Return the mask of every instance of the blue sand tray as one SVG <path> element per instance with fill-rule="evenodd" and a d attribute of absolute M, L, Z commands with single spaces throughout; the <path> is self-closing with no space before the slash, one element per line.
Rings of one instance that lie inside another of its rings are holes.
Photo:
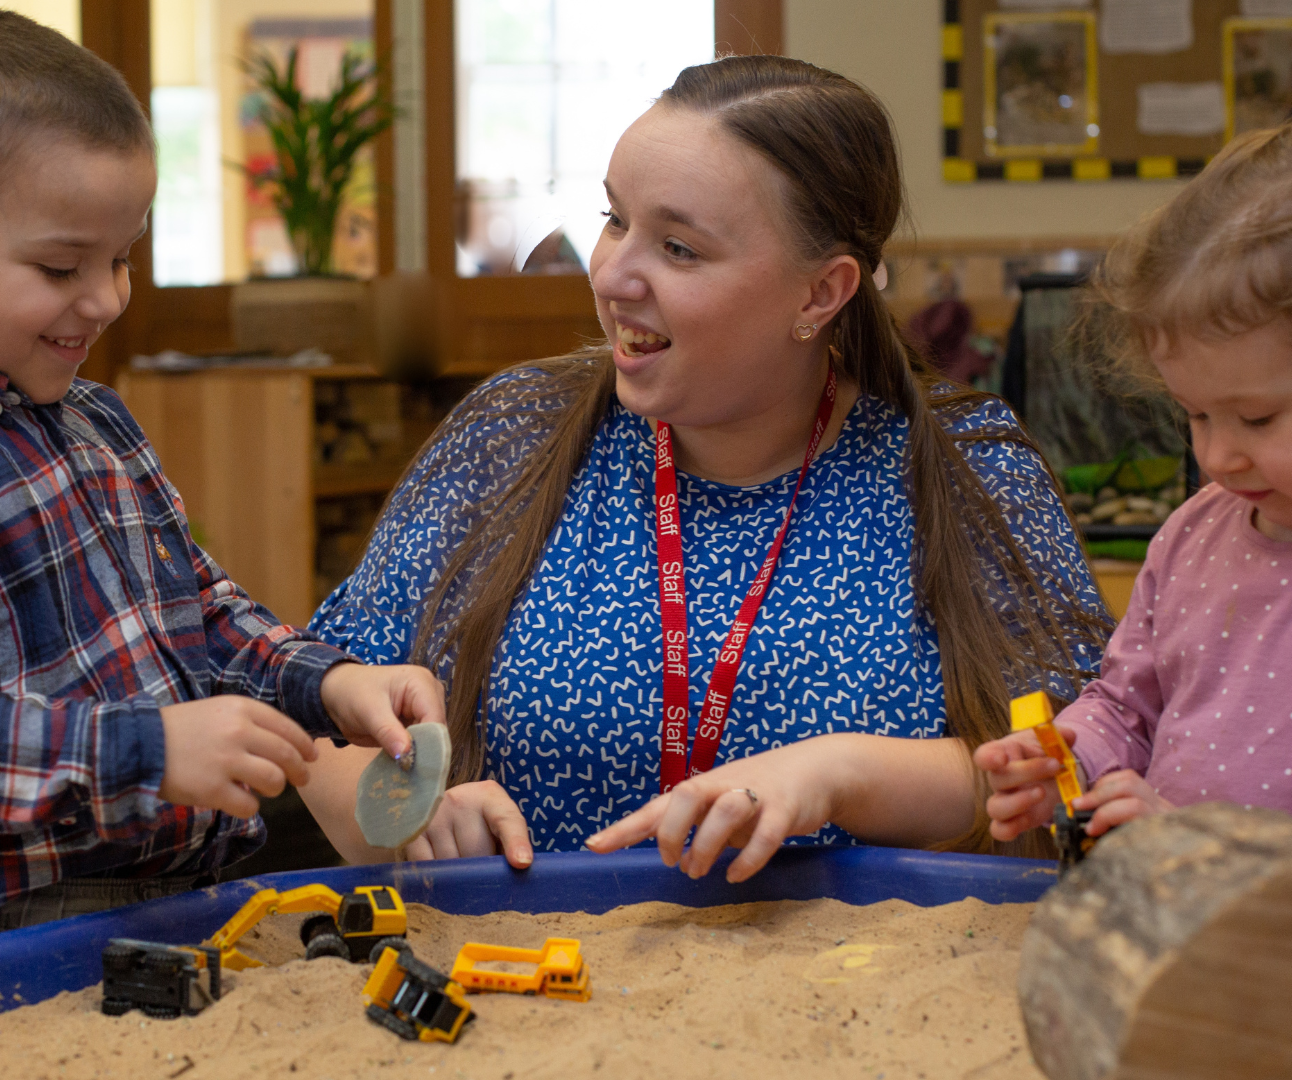
<path fill-rule="evenodd" d="M 785 847 L 753 879 L 733 886 L 725 881 L 725 868 L 737 852 L 728 850 L 707 877 L 696 881 L 662 864 L 655 848 L 637 848 L 602 857 L 589 852 L 538 854 L 528 871 L 512 870 L 501 857 L 344 867 L 280 873 L 233 881 L 194 892 L 0 934 L 0 1011 L 44 1000 L 61 992 L 93 985 L 102 979 L 101 950 L 110 937 L 126 937 L 177 944 L 197 944 L 218 929 L 257 890 L 271 887 L 282 891 L 318 881 L 343 894 L 365 883 L 396 886 L 405 901 L 426 904 L 452 914 L 482 914 L 506 910 L 523 912 L 580 911 L 598 915 L 618 906 L 653 901 L 700 907 L 774 900 L 832 898 L 858 906 L 894 898 L 929 907 L 973 897 L 989 903 L 1034 902 L 1057 880 L 1054 862 L 886 848 L 882 847 Z"/>

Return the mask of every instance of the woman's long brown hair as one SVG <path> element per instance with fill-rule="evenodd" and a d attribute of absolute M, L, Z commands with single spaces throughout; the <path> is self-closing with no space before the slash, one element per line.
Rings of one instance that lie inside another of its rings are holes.
<path fill-rule="evenodd" d="M 1035 687 L 1048 671 L 1076 686 L 1094 673 L 1079 669 L 1071 647 L 1078 639 L 1101 649 L 1111 629 L 1104 618 L 1083 608 L 1066 583 L 1085 569 L 1077 565 L 1048 567 L 1044 583 L 1019 549 L 1000 510 L 965 459 L 957 443 L 1010 440 L 1031 445 L 1021 430 L 995 428 L 952 437 L 943 426 L 981 404 L 982 394 L 936 388 L 937 377 L 909 351 L 870 276 L 902 212 L 903 190 L 888 114 L 872 94 L 841 76 L 789 58 L 732 57 L 685 69 L 656 107 L 689 109 L 717 120 L 729 133 L 765 157 L 787 180 L 785 214 L 800 261 L 811 266 L 842 253 L 853 254 L 865 269 L 860 289 L 830 325 L 832 352 L 840 374 L 908 418 L 907 484 L 914 513 L 914 576 L 919 603 L 937 629 L 944 682 L 948 734 L 963 740 L 969 750 L 1006 732 L 1010 692 Z M 484 764 L 486 705 L 494 655 L 516 598 L 525 588 L 562 510 L 570 485 L 612 400 L 616 375 L 608 347 L 524 365 L 533 375 L 487 386 L 463 403 L 431 441 L 441 440 L 486 416 L 509 416 L 510 434 L 489 449 L 495 456 L 516 458 L 510 480 L 473 503 L 470 524 L 427 599 L 411 658 L 451 674 L 448 713 L 454 748 L 452 783 L 478 779 Z M 982 850 L 989 845 L 981 808 L 975 829 L 955 846 Z M 418 498 L 416 484 L 402 493 L 402 500 Z"/>

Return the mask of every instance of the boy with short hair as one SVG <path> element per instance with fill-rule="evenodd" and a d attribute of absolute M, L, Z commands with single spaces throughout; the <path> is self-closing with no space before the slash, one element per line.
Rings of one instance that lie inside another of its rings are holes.
<path fill-rule="evenodd" d="M 156 455 L 119 398 L 107 388 L 74 377 L 92 343 L 130 299 L 128 249 L 143 233 L 156 185 L 153 134 L 139 105 L 116 70 L 57 33 L 11 12 L 0 11 L 0 930 L 180 890 L 211 877 L 264 842 L 256 797 L 305 783 L 315 737 L 333 736 L 400 754 L 410 745 L 401 723 L 443 718 L 442 692 L 430 673 L 418 667 L 364 667 L 303 631 L 284 626 L 246 596 L 192 540 L 178 495 L 163 476 Z"/>

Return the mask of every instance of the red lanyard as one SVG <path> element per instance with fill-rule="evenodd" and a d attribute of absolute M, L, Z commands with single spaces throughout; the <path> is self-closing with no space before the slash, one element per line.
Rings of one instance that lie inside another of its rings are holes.
<path fill-rule="evenodd" d="M 820 400 L 814 428 L 784 521 L 730 629 L 711 677 L 697 728 L 688 771 L 687 755 L 689 698 L 688 627 L 676 476 L 669 425 L 659 422 L 656 433 L 656 474 L 657 548 L 664 652 L 662 753 L 660 779 L 660 792 L 668 792 L 688 776 L 710 770 L 716 757 L 745 645 L 778 561 L 796 498 L 831 417 L 836 393 L 836 376 L 831 370 Z"/>

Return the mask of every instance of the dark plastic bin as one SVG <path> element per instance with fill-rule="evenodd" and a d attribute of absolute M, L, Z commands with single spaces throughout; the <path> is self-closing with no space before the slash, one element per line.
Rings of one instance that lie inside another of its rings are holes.
<path fill-rule="evenodd" d="M 392 884 L 408 902 L 424 903 L 455 914 L 483 914 L 503 909 L 524 912 L 579 911 L 602 913 L 620 905 L 656 900 L 696 907 L 769 900 L 832 898 L 857 905 L 898 898 L 925 907 L 973 897 L 991 903 L 1035 901 L 1057 879 L 1054 862 L 866 847 L 783 848 L 760 874 L 737 886 L 724 882 L 724 867 L 736 853 L 728 852 L 708 876 L 696 882 L 662 864 L 656 849 L 636 849 L 601 857 L 587 852 L 539 854 L 530 870 L 514 871 L 499 857 L 296 871 L 234 881 L 195 892 L 0 934 L 0 1012 L 94 984 L 102 978 L 100 951 L 110 937 L 126 937 L 178 944 L 196 944 L 212 934 L 258 889 L 273 887 L 280 891 L 319 881 L 342 893 L 364 884 Z"/>

